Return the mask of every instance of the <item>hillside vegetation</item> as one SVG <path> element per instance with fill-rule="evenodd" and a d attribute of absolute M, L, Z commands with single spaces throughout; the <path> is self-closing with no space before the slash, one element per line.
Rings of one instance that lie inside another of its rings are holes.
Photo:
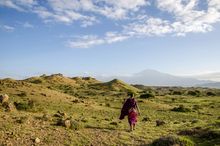
<path fill-rule="evenodd" d="M 0 80 L 0 94 L 7 94 L 9 98 L 1 98 L 0 109 L 0 145 L 5 146 L 54 145 L 58 146 L 83 145 L 149 145 L 157 146 L 184 145 L 188 146 L 190 145 L 209 146 L 220 145 L 220 90 L 204 88 L 161 87 L 150 87 L 139 85 L 130 85 L 117 79 L 104 83 L 90 77 L 76 77 L 72 78 L 66 77 L 61 74 L 55 74 L 50 76 L 44 75 L 37 77 L 33 77 L 23 80 L 4 79 Z M 128 92 L 134 92 L 141 111 L 135 131 L 129 133 L 127 119 L 119 121 L 120 110 Z"/>

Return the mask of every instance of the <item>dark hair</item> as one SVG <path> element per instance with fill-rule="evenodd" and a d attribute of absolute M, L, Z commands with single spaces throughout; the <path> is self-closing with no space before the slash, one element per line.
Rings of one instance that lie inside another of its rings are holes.
<path fill-rule="evenodd" d="M 134 93 L 130 92 L 129 92 L 126 94 L 130 97 L 134 97 Z"/>

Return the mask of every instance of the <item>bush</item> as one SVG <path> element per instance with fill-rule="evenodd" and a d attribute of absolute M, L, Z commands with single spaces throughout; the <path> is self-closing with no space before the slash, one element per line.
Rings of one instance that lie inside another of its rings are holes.
<path fill-rule="evenodd" d="M 23 91 L 24 92 L 22 92 L 18 94 L 16 94 L 20 97 L 26 97 L 27 95 L 27 93 Z"/>
<path fill-rule="evenodd" d="M 141 93 L 140 98 L 145 99 L 152 98 L 156 96 L 152 93 L 143 93 L 145 94 L 142 94 Z"/>
<path fill-rule="evenodd" d="M 202 109 L 201 105 L 193 105 L 193 110 L 197 110 Z"/>
<path fill-rule="evenodd" d="M 28 102 L 18 102 L 20 103 L 14 102 L 14 104 L 17 110 L 22 110 L 26 111 L 34 108 L 35 105 L 33 100 L 29 100 Z"/>
<path fill-rule="evenodd" d="M 43 83 L 42 79 L 36 79 L 32 81 L 31 82 L 31 83 L 38 84 L 39 84 Z"/>
<path fill-rule="evenodd" d="M 199 138 L 206 140 L 209 140 L 220 139 L 220 132 L 217 130 L 213 130 L 208 128 L 204 129 L 200 127 L 196 127 L 198 128 L 189 129 L 180 131 L 178 134 L 180 135 L 191 136 Z"/>
<path fill-rule="evenodd" d="M 70 128 L 74 130 L 78 130 L 83 128 L 83 125 L 79 122 L 75 120 L 71 120 L 71 124 Z"/>
<path fill-rule="evenodd" d="M 208 96 L 216 96 L 216 93 L 210 91 L 205 94 Z"/>
<path fill-rule="evenodd" d="M 110 125 L 113 125 L 117 126 L 119 124 L 116 122 L 110 122 Z"/>
<path fill-rule="evenodd" d="M 187 108 L 182 105 L 179 105 L 179 107 L 175 107 L 172 109 L 171 110 L 171 111 L 180 112 L 190 112 L 192 110 L 188 108 Z"/>
<path fill-rule="evenodd" d="M 167 123 L 164 122 L 166 121 L 161 120 L 156 120 L 156 126 L 161 126 Z"/>
<path fill-rule="evenodd" d="M 144 122 L 151 121 L 150 118 L 151 117 L 145 116 L 144 116 L 142 120 Z"/>
<path fill-rule="evenodd" d="M 200 96 L 200 94 L 201 94 L 199 90 L 193 90 L 195 91 L 191 90 L 187 92 L 187 95 L 194 96 Z"/>
<path fill-rule="evenodd" d="M 111 107 L 111 104 L 110 103 L 106 103 L 107 108 L 108 107 Z"/>
<path fill-rule="evenodd" d="M 152 146 L 172 146 L 176 145 L 183 146 L 193 146 L 195 145 L 194 142 L 187 138 L 183 137 L 172 136 L 168 136 L 166 137 L 162 137 L 153 141 Z"/>
<path fill-rule="evenodd" d="M 180 91 L 174 91 L 173 90 L 172 95 L 182 95 L 182 92 Z"/>
<path fill-rule="evenodd" d="M 24 123 L 28 122 L 29 118 L 30 117 L 25 116 L 21 117 L 15 121 L 20 124 L 24 124 Z"/>

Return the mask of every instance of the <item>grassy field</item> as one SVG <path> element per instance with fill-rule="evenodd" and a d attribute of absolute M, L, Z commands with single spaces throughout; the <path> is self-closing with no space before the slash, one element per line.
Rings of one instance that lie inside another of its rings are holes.
<path fill-rule="evenodd" d="M 180 141 L 179 145 L 190 145 L 209 146 L 220 145 L 220 99 L 219 90 L 215 89 L 191 88 L 176 88 L 132 86 L 118 80 L 115 80 L 105 83 L 100 82 L 92 78 L 69 78 L 58 75 L 35 77 L 20 81 L 9 79 L 0 80 L 0 94 L 6 94 L 10 97 L 8 103 L 12 104 L 11 111 L 7 111 L 8 107 L 4 104 L 0 104 L 0 145 L 5 146 L 54 145 L 58 146 L 61 145 L 69 146 L 82 145 L 146 145 L 172 145 L 172 141 Z M 136 99 L 140 107 L 141 111 L 135 131 L 129 132 L 129 128 L 127 118 L 121 121 L 118 119 L 120 114 L 120 109 L 128 91 L 132 91 L 136 93 Z M 162 121 L 162 125 L 158 126 L 155 124 L 158 120 Z"/>

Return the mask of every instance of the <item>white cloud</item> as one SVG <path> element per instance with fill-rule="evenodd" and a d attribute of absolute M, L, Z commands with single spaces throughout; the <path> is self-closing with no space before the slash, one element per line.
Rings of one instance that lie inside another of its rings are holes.
<path fill-rule="evenodd" d="M 107 43 L 109 44 L 122 41 L 130 38 L 130 36 L 125 34 L 120 34 L 116 32 L 107 32 L 104 37 L 99 37 L 95 35 L 76 36 L 74 36 L 74 39 L 70 40 L 67 42 L 67 46 L 73 48 L 89 48 L 93 46 L 103 44 L 107 44 Z"/>
<path fill-rule="evenodd" d="M 119 42 L 127 39 L 131 37 L 130 36 L 125 34 L 121 34 L 116 32 L 107 32 L 105 36 L 105 41 L 110 44 L 115 42 Z"/>
<path fill-rule="evenodd" d="M 38 4 L 37 1 L 38 0 L 15 0 L 16 4 L 18 5 L 27 7 L 32 8 L 33 6 Z"/>
<path fill-rule="evenodd" d="M 27 22 L 26 21 L 23 25 L 24 28 L 34 28 L 34 27 L 31 23 Z"/>
<path fill-rule="evenodd" d="M 171 23 L 172 27 L 174 27 L 174 31 L 177 33 L 199 32 L 207 32 L 212 30 L 212 24 L 216 23 L 220 21 L 220 13 L 219 8 L 220 2 L 215 0 L 210 0 L 206 1 L 208 2 L 207 10 L 205 9 L 199 9 L 198 6 L 199 2 L 202 2 L 198 0 L 157 0 L 157 5 L 159 9 L 169 12 L 170 14 L 174 16 L 174 22 Z"/>
<path fill-rule="evenodd" d="M 220 10 L 220 1 L 218 0 L 208 0 L 208 5 L 209 7 L 213 7 L 217 9 L 218 10 Z"/>
<path fill-rule="evenodd" d="M 24 11 L 22 8 L 17 5 L 11 0 L 1 0 L 0 3 L 0 5 L 11 8 L 15 9 L 19 11 Z"/>
<path fill-rule="evenodd" d="M 140 22 L 135 22 L 130 24 L 126 26 L 125 27 L 126 32 L 134 33 L 132 34 L 135 36 L 148 36 L 157 35 L 161 35 L 165 34 L 170 33 L 173 31 L 172 29 L 169 21 L 164 20 L 157 18 L 144 18 L 146 19 Z"/>
<path fill-rule="evenodd" d="M 197 0 L 155 0 L 154 2 L 149 0 L 45 0 L 43 5 L 37 0 L 0 0 L 0 5 L 6 7 L 12 8 L 21 11 L 33 13 L 37 14 L 44 22 L 57 22 L 70 25 L 79 21 L 79 25 L 84 28 L 98 23 L 102 23 L 103 17 L 118 24 L 116 27 L 122 30 L 117 31 L 111 29 L 115 27 L 108 27 L 109 30 L 105 30 L 102 35 L 92 35 L 88 34 L 84 36 L 68 41 L 68 46 L 75 48 L 87 48 L 95 45 L 108 44 L 125 40 L 132 37 L 136 38 L 140 37 L 172 35 L 173 36 L 184 36 L 188 33 L 205 33 L 213 30 L 213 25 L 220 21 L 220 0 L 203 0 L 205 1 Z M 153 7 L 158 13 L 151 14 L 147 11 L 149 7 Z M 26 24 L 26 27 L 31 27 L 31 25 Z M 204 6 L 201 7 L 202 2 Z"/>
<path fill-rule="evenodd" d="M 77 36 L 75 40 L 69 41 L 67 43 L 68 46 L 72 48 L 88 48 L 95 45 L 103 44 L 104 42 L 104 40 L 99 38 L 97 37 L 99 36 L 91 35 L 86 35 L 84 36 L 78 37 Z"/>
<path fill-rule="evenodd" d="M 111 1 L 107 0 L 102 0 L 99 2 L 104 2 L 105 6 L 102 8 L 99 7 L 95 7 L 95 9 L 93 11 L 103 15 L 109 18 L 116 19 L 125 19 L 129 18 L 126 16 L 131 12 L 137 11 L 142 7 L 150 4 L 145 0 L 112 0 Z"/>
<path fill-rule="evenodd" d="M 15 28 L 11 26 L 7 25 L 0 25 L 0 28 L 3 30 L 7 32 L 13 32 Z"/>
<path fill-rule="evenodd" d="M 110 0 L 112 1 L 108 0 L 103 0 L 107 3 L 110 4 L 114 7 L 122 8 L 127 9 L 134 9 L 132 10 L 139 8 L 137 7 L 143 6 L 147 4 L 148 4 L 146 0 L 125 0 L 127 1 L 123 0 Z"/>

